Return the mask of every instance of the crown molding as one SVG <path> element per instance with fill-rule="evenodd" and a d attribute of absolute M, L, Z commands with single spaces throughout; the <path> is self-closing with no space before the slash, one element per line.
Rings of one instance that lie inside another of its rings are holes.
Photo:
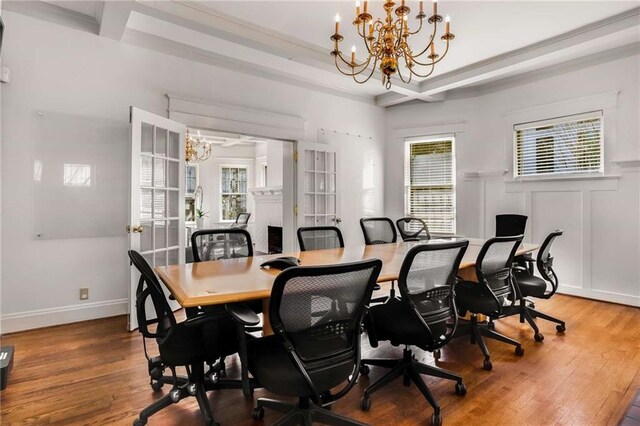
<path fill-rule="evenodd" d="M 53 4 L 40 1 L 3 1 L 1 4 L 2 10 L 18 13 L 38 19 L 47 21 L 55 24 L 64 26 L 93 34 L 98 34 L 99 30 L 99 23 L 95 18 L 84 14 L 60 7 Z"/>

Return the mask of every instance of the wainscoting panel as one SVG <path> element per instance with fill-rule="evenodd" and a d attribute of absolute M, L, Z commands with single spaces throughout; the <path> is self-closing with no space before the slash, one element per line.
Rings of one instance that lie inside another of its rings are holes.
<path fill-rule="evenodd" d="M 531 193 L 531 205 L 528 225 L 531 241 L 540 244 L 549 233 L 556 229 L 561 229 L 565 232 L 562 237 L 556 240 L 553 247 L 553 255 L 558 261 L 554 263 L 554 267 L 563 284 L 568 286 L 579 287 L 586 287 L 589 275 L 584 271 L 583 264 L 585 246 L 584 242 L 583 209 L 583 191 L 536 191 Z"/>

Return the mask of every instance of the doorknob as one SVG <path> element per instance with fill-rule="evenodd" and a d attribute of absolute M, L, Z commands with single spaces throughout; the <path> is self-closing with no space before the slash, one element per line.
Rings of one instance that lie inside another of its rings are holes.
<path fill-rule="evenodd" d="M 127 233 L 132 233 L 130 232 L 137 233 L 142 233 L 144 229 L 141 225 L 135 225 L 133 226 L 127 225 L 126 229 Z"/>

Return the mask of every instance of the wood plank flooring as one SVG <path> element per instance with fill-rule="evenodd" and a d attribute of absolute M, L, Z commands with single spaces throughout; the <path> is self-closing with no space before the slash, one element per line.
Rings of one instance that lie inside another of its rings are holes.
<path fill-rule="evenodd" d="M 459 373 L 464 377 L 469 393 L 464 397 L 455 396 L 453 382 L 426 377 L 427 383 L 442 406 L 443 422 L 448 425 L 612 425 L 619 424 L 640 386 L 640 309 L 560 295 L 548 301 L 537 301 L 537 309 L 567 320 L 567 333 L 556 334 L 554 324 L 538 321 L 545 338 L 543 343 L 534 342 L 531 330 L 514 318 L 498 321 L 497 330 L 522 342 L 526 352 L 523 357 L 516 357 L 511 346 L 488 340 L 494 367 L 491 373 L 481 369 L 482 357 L 479 349 L 464 339 L 455 340 L 443 350 L 439 366 Z M 6 335 L 2 337 L 2 345 L 15 345 L 16 352 L 8 388 L 0 394 L 0 424 L 5 425 L 41 424 L 72 425 L 131 424 L 140 410 L 168 390 L 168 385 L 159 393 L 153 393 L 149 386 L 140 334 L 125 332 L 126 317 L 116 317 Z M 415 387 L 405 388 L 399 380 L 374 394 L 371 412 L 366 413 L 359 410 L 359 401 L 365 387 L 385 371 L 374 367 L 369 377 L 363 377 L 347 397 L 337 403 L 334 410 L 373 425 L 428 425 L 432 411 Z M 262 425 L 250 418 L 253 401 L 246 401 L 239 390 L 211 392 L 209 396 L 216 420 L 225 425 Z M 194 399 L 187 399 L 160 412 L 150 419 L 149 425 L 199 425 L 203 423 Z M 370 357 L 400 356 L 402 349 L 384 345 L 374 350 L 365 343 L 365 354 Z M 263 424 L 272 424 L 280 415 L 267 410 Z M 433 357 L 418 350 L 418 357 L 433 364 Z M 229 376 L 237 374 L 237 362 L 230 360 Z M 274 396 L 263 390 L 256 390 L 256 396 Z"/>

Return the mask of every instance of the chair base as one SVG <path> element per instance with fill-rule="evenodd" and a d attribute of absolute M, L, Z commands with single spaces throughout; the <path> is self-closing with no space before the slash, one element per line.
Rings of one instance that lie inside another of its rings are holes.
<path fill-rule="evenodd" d="M 452 372 L 433 366 L 418 362 L 408 346 L 403 350 L 403 358 L 399 360 L 397 359 L 365 359 L 361 362 L 366 368 L 361 368 L 361 372 L 365 374 L 369 371 L 367 365 L 383 367 L 391 369 L 388 373 L 371 385 L 366 388 L 361 403 L 361 408 L 367 412 L 370 408 L 371 403 L 370 398 L 373 393 L 400 377 L 402 377 L 404 386 L 410 386 L 412 381 L 423 395 L 434 411 L 432 419 L 432 424 L 441 424 L 440 411 L 440 406 L 421 377 L 422 374 L 445 379 L 456 381 L 456 394 L 461 395 L 466 395 L 466 387 L 464 386 L 462 377 Z"/>
<path fill-rule="evenodd" d="M 300 398 L 297 404 L 265 398 L 259 398 L 252 414 L 253 417 L 256 421 L 262 419 L 264 415 L 264 409 L 267 408 L 286 413 L 285 415 L 273 424 L 274 426 L 297 425 L 311 426 L 314 422 L 337 426 L 367 426 L 365 424 L 333 412 L 329 409 L 311 402 L 309 398 Z"/>
<path fill-rule="evenodd" d="M 539 318 L 558 324 L 556 328 L 558 333 L 562 333 L 566 330 L 566 326 L 565 322 L 561 320 L 536 310 L 534 307 L 533 303 L 525 298 L 521 298 L 518 305 L 503 308 L 504 317 L 505 316 L 519 315 L 520 319 L 520 323 L 524 323 L 526 321 L 534 331 L 534 338 L 537 342 L 541 342 L 544 340 L 544 336 L 540 332 L 538 326 L 535 321 L 535 318 Z"/>
<path fill-rule="evenodd" d="M 477 344 L 484 356 L 483 368 L 488 371 L 492 371 L 492 364 L 490 354 L 483 337 L 490 338 L 496 340 L 515 346 L 515 354 L 521 356 L 525 353 L 520 342 L 503 335 L 493 330 L 489 324 L 485 325 L 481 325 L 478 321 L 477 314 L 471 312 L 471 317 L 470 321 L 459 321 L 454 338 L 464 335 L 469 335 L 471 344 Z"/>

